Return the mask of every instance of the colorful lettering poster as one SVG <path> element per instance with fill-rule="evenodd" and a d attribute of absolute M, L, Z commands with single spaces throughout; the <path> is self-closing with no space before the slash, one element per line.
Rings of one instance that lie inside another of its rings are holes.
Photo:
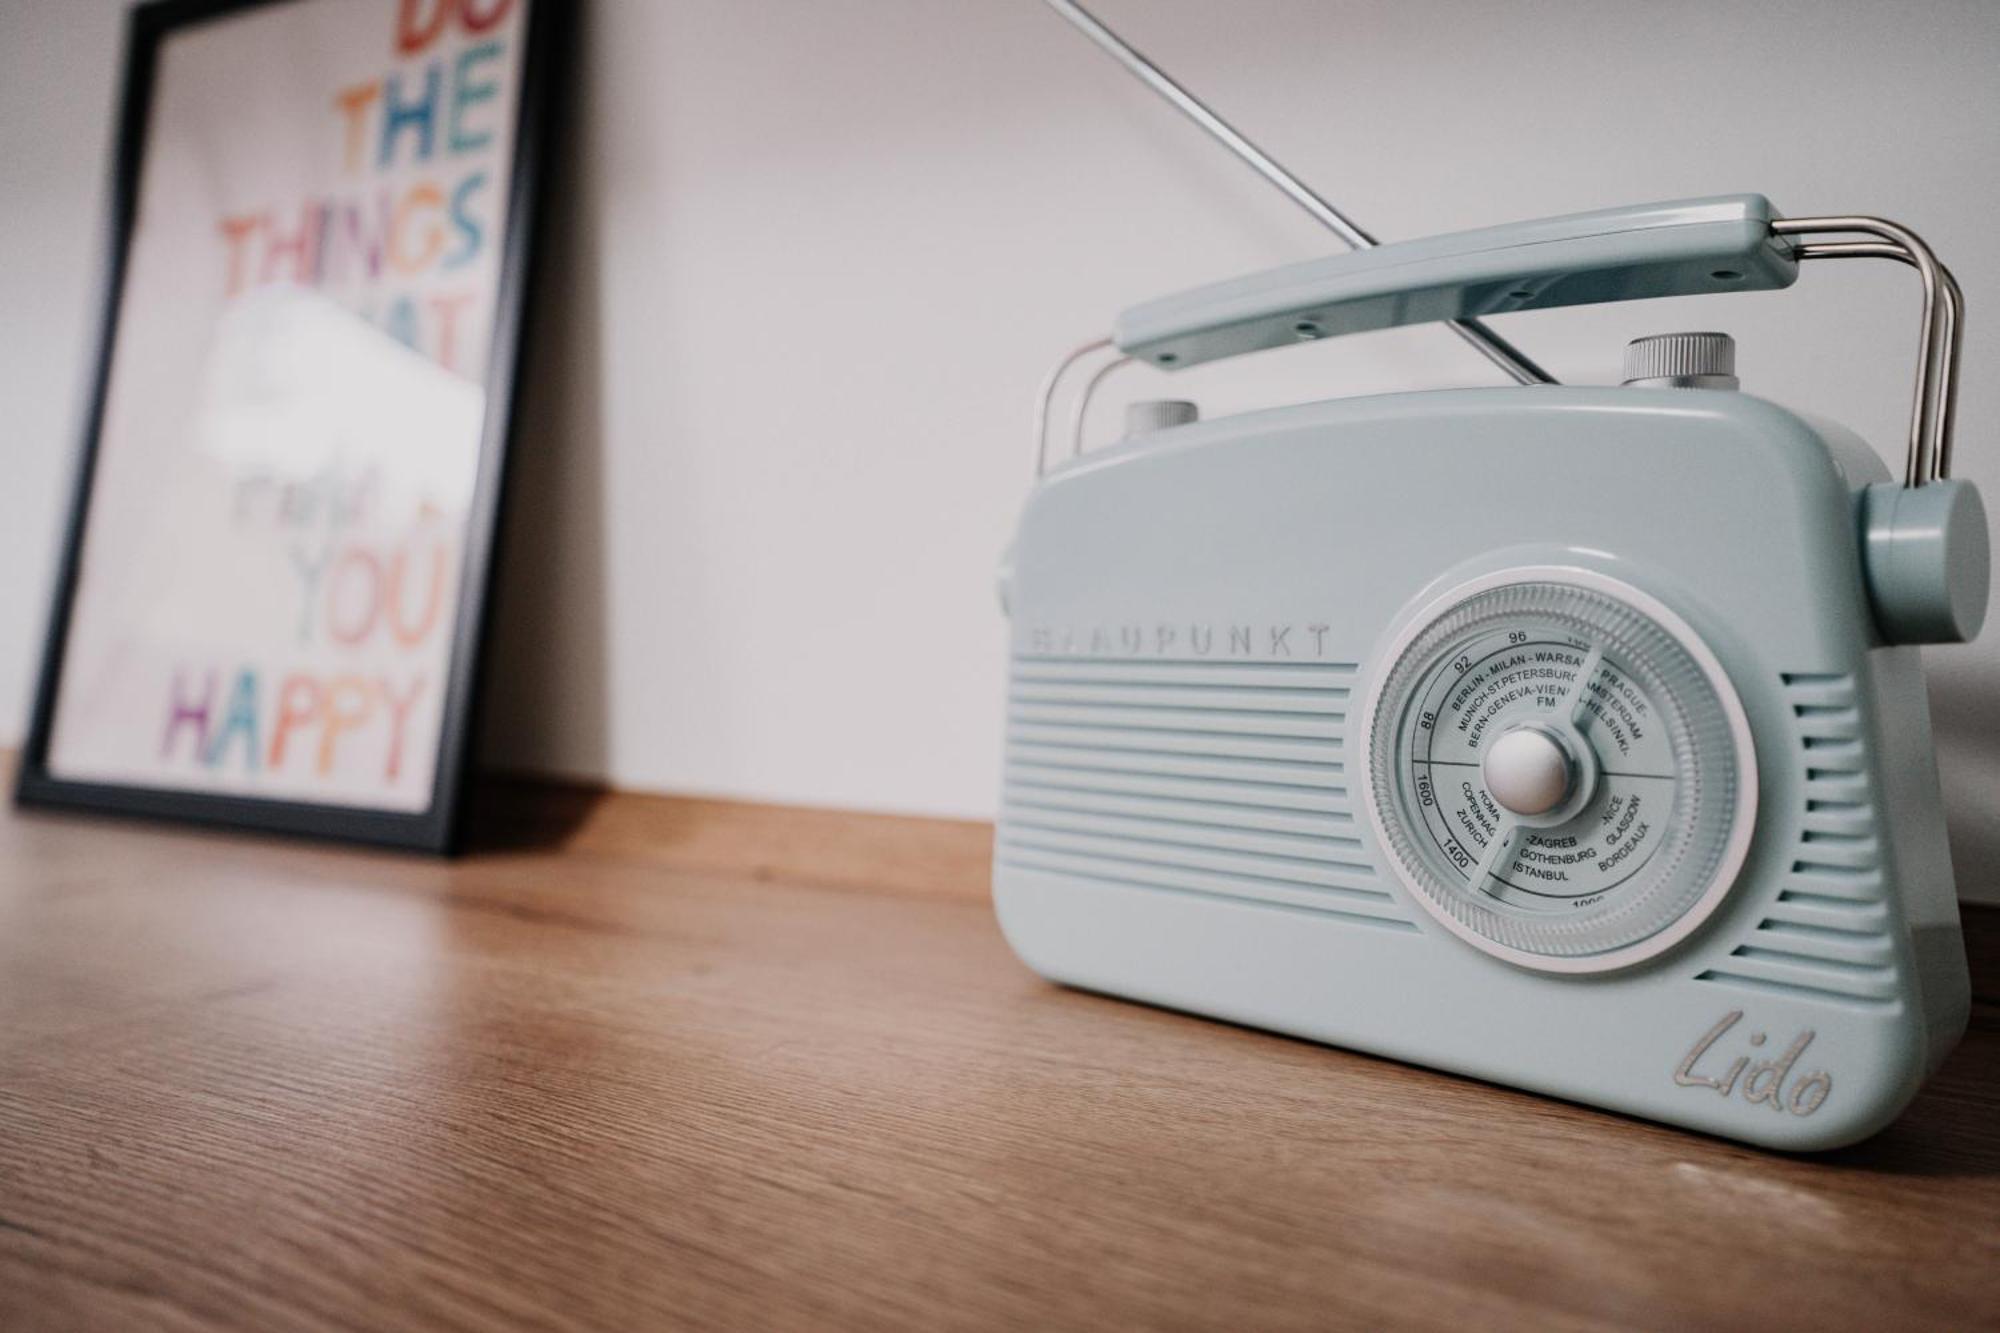
<path fill-rule="evenodd" d="M 84 511 L 60 617 L 60 678 L 48 682 L 39 758 L 47 783 L 131 787 L 417 814 L 434 808 L 447 726 L 463 724 L 452 680 L 466 601 L 482 571 L 467 568 L 486 468 L 497 467 L 492 414 L 506 411 L 506 383 L 492 383 L 506 274 L 529 0 L 284 0 L 198 13 L 153 35 L 140 143 Z"/>

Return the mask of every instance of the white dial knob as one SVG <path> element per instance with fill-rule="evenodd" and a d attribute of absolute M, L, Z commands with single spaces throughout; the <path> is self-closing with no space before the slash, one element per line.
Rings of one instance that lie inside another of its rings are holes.
<path fill-rule="evenodd" d="M 1488 748 L 1480 768 L 1485 787 L 1496 802 L 1516 816 L 1538 817 L 1561 806 L 1572 792 L 1575 779 L 1575 763 L 1554 735 L 1538 727 L 1530 725 L 1517 727 L 1496 739 Z"/>

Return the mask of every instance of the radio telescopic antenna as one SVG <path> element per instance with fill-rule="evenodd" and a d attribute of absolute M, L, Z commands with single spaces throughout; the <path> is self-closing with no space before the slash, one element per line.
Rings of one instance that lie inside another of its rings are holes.
<path fill-rule="evenodd" d="M 1124 68 L 1167 101 L 1315 219 L 1355 249 L 1373 248 L 1378 241 L 1309 187 L 1074 0 L 1045 0 L 1049 7 L 1083 33 Z M 1554 378 L 1520 350 L 1475 318 L 1447 321 L 1449 327 L 1478 352 L 1521 384 L 1554 383 Z"/>

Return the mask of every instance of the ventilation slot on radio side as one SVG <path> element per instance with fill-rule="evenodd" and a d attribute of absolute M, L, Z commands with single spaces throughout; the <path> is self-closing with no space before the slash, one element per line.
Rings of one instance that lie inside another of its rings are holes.
<path fill-rule="evenodd" d="M 1879 817 L 1868 775 L 1867 750 L 1852 676 L 1790 673 L 1782 677 L 1800 742 L 1794 758 L 1804 772 L 1805 804 L 1800 834 L 1777 899 L 1759 924 L 1723 964 L 1701 972 L 1699 979 L 1814 998 L 1889 1005 L 1895 997 Z"/>
<path fill-rule="evenodd" d="M 1367 860 L 1349 793 L 1341 734 L 1356 668 L 1350 664 L 1085 659 L 1017 656 L 1012 666 L 1005 784 L 997 850 L 1000 864 L 1082 880 L 1210 895 L 1341 916 L 1391 929 L 1413 929 Z"/>

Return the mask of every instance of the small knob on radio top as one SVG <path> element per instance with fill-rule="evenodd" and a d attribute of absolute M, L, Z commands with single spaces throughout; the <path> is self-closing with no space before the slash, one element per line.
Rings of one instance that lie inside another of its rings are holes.
<path fill-rule="evenodd" d="M 1718 332 L 1690 332 L 1655 335 L 1630 341 L 1625 352 L 1623 382 L 1627 387 L 1737 389 L 1740 383 L 1735 373 L 1735 345 L 1732 336 Z"/>
<path fill-rule="evenodd" d="M 1190 400 L 1142 400 L 1129 403 L 1126 408 L 1124 438 L 1130 439 L 1178 426 L 1195 423 L 1199 417 L 1198 406 Z"/>

